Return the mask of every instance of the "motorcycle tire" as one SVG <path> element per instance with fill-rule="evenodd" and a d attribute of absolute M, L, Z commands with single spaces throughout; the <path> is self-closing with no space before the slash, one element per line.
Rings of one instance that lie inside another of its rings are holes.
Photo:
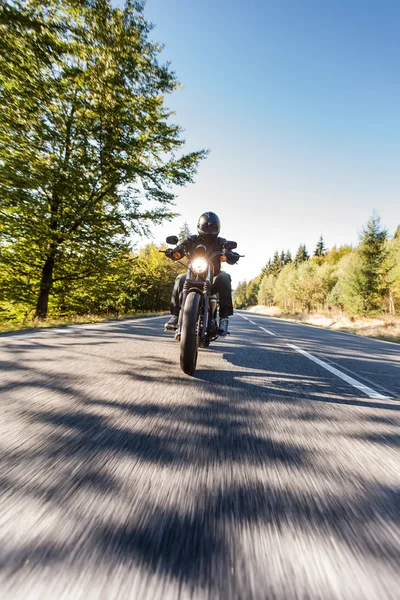
<path fill-rule="evenodd" d="M 192 375 L 196 368 L 199 342 L 198 327 L 198 321 L 201 298 L 200 294 L 194 292 L 190 292 L 187 297 L 184 306 L 182 318 L 180 349 L 180 364 L 181 368 L 185 374 Z"/>

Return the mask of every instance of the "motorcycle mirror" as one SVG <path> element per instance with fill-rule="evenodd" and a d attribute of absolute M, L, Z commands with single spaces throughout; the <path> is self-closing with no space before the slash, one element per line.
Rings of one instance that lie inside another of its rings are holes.
<path fill-rule="evenodd" d="M 225 248 L 229 250 L 232 250 L 237 248 L 237 243 L 233 241 L 227 241 L 226 245 L 225 243 Z"/>
<path fill-rule="evenodd" d="M 177 245 L 179 240 L 177 236 L 168 236 L 166 239 L 166 243 L 173 245 Z"/>

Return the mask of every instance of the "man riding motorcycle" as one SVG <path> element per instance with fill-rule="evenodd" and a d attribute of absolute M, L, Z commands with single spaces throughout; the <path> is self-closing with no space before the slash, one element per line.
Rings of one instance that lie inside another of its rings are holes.
<path fill-rule="evenodd" d="M 206 246 L 206 253 L 210 258 L 213 253 L 222 250 L 227 241 L 226 239 L 218 237 L 220 230 L 220 221 L 217 215 L 212 212 L 206 212 L 200 216 L 197 226 L 198 235 L 192 235 L 185 239 L 174 249 L 170 249 L 166 251 L 166 255 L 173 259 L 174 253 L 180 253 L 183 255 L 194 252 L 197 246 L 202 245 Z M 214 269 L 214 277 L 212 285 L 212 294 L 219 293 L 219 312 L 220 318 L 218 330 L 218 336 L 226 336 L 228 332 L 228 317 L 233 314 L 231 279 L 230 274 L 220 271 L 220 260 L 218 256 L 212 262 Z M 173 288 L 170 307 L 171 317 L 164 327 L 168 330 L 176 330 L 178 326 L 178 321 L 180 309 L 180 297 L 186 278 L 186 274 L 182 274 L 177 277 Z M 235 264 L 239 260 L 240 254 L 228 250 L 225 254 L 227 263 L 231 265 Z"/>

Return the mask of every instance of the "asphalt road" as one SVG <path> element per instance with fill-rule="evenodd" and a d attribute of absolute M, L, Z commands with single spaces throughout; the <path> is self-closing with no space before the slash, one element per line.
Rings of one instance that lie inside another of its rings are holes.
<path fill-rule="evenodd" d="M 196 377 L 187 377 L 179 370 L 179 347 L 163 329 L 165 318 L 84 326 L 0 337 L 0 385 L 2 408 L 0 423 L 0 595 L 3 600 L 92 599 L 280 599 L 400 599 L 400 347 L 241 312 L 231 319 L 231 336 L 200 352 Z"/>

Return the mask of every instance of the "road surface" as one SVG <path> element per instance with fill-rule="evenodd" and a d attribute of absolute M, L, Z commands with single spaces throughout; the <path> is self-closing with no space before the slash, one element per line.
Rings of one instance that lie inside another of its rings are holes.
<path fill-rule="evenodd" d="M 0 423 L 0 530 L 1 598 L 5 600 L 178 599 L 334 599 L 400 599 L 400 346 L 239 312 L 231 320 L 231 336 L 200 352 L 196 377 L 187 377 L 179 370 L 179 347 L 163 328 L 165 318 L 97 324 L 0 336 L 0 381 L 2 408 Z"/>

